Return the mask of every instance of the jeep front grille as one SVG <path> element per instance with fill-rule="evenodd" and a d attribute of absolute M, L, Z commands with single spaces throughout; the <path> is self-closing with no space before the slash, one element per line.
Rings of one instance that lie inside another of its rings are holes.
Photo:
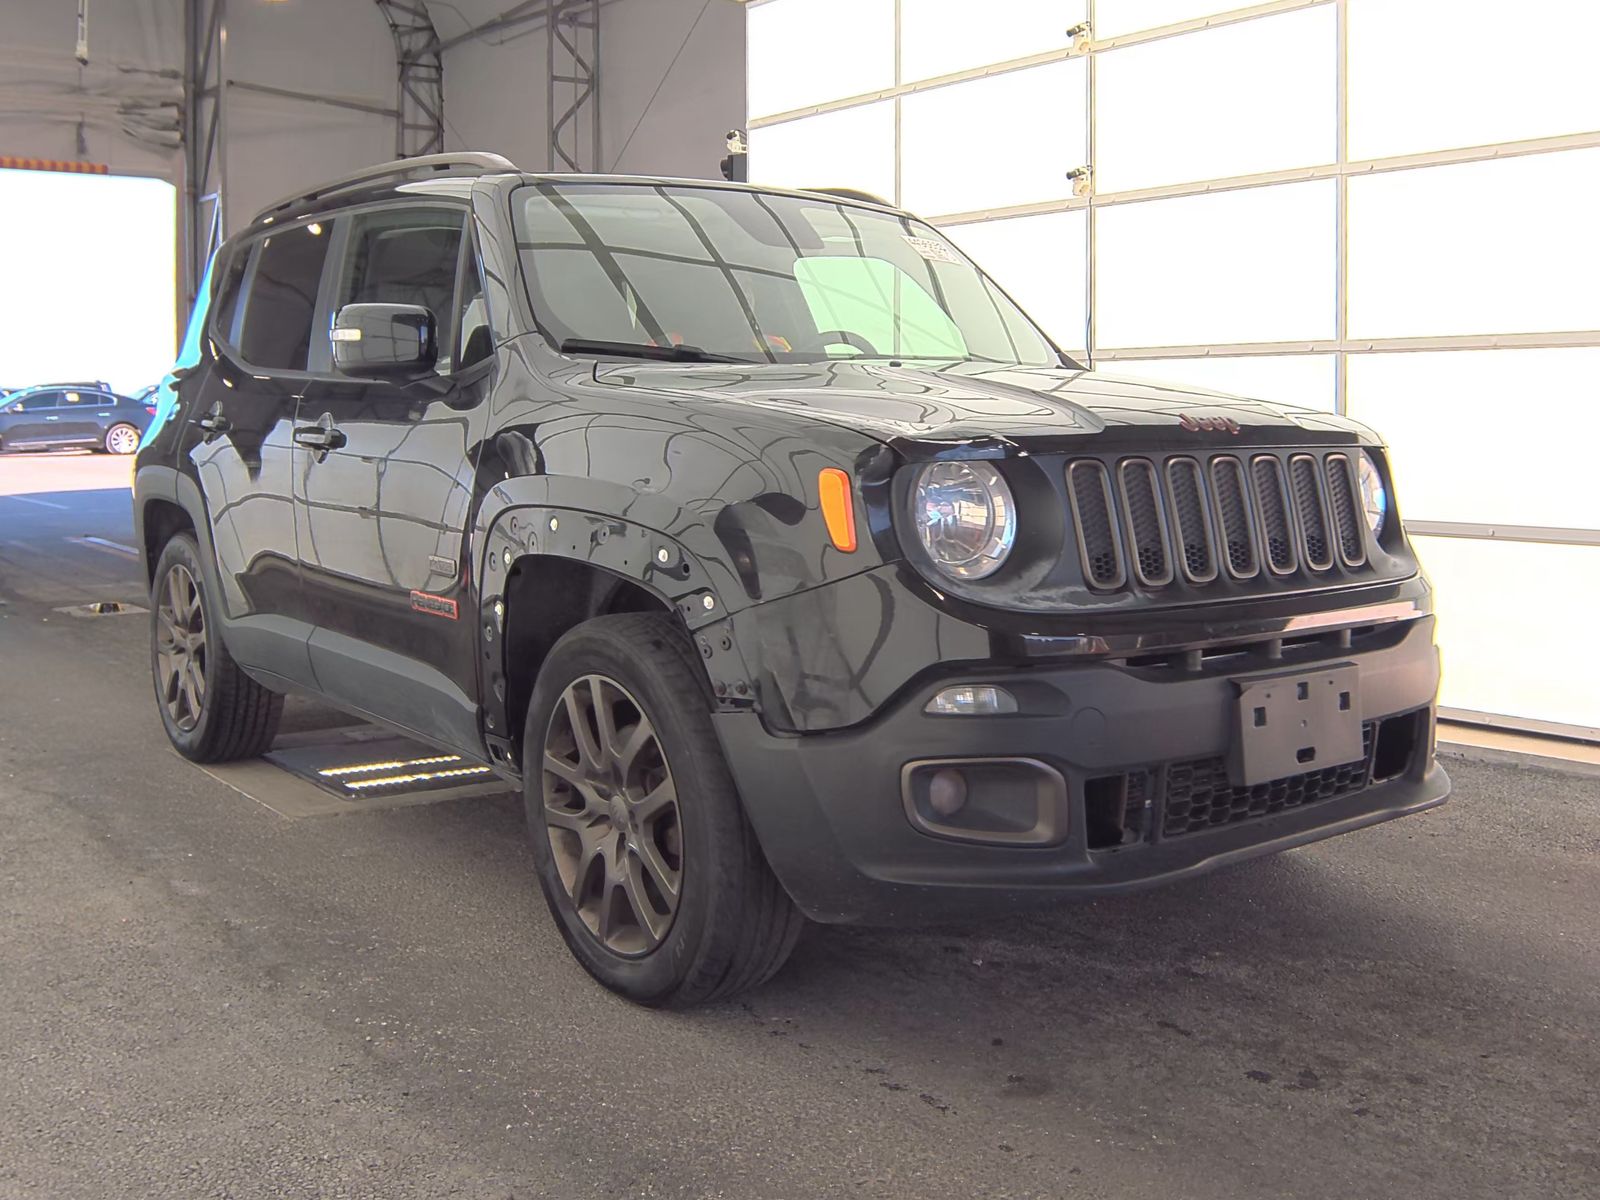
<path fill-rule="evenodd" d="M 1223 577 L 1243 581 L 1266 573 L 1280 578 L 1329 575 L 1339 567 L 1354 571 L 1367 563 L 1365 528 L 1349 452 L 1292 451 L 1169 457 L 1075 458 L 1066 464 L 1066 479 L 1078 552 L 1087 582 L 1096 591 L 1114 591 L 1135 586 L 1158 590 L 1179 581 L 1202 587 Z"/>

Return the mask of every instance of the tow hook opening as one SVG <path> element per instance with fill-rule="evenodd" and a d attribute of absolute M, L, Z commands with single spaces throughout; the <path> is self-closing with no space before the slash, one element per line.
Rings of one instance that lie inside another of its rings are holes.
<path fill-rule="evenodd" d="M 1143 839 L 1146 823 L 1148 788 L 1144 771 L 1090 778 L 1084 784 L 1085 825 L 1088 850 L 1101 850 L 1136 843 Z"/>
<path fill-rule="evenodd" d="M 1372 778 L 1374 783 L 1386 781 L 1402 775 L 1409 769 L 1415 758 L 1425 713 L 1418 711 L 1388 718 L 1379 722 L 1374 753 Z"/>

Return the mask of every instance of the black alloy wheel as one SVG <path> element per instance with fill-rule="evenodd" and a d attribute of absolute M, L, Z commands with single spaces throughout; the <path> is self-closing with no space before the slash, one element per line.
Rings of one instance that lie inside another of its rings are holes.
<path fill-rule="evenodd" d="M 566 686 L 546 731 L 542 763 L 544 819 L 555 866 L 572 905 L 592 935 L 613 952 L 623 955 L 647 954 L 665 939 L 676 913 L 683 882 L 683 849 L 676 785 L 659 737 L 639 701 L 621 684 L 605 675 L 589 674 Z"/>
<path fill-rule="evenodd" d="M 185 733 L 192 731 L 200 721 L 205 704 L 207 641 L 205 619 L 199 588 L 193 575 L 185 564 L 175 563 L 169 568 L 159 592 L 155 618 L 156 685 L 159 697 L 173 726 Z"/>
<path fill-rule="evenodd" d="M 525 814 L 541 889 L 557 927 L 573 956 L 601 984 L 631 1001 L 654 1007 L 683 1007 L 719 999 L 760 984 L 783 966 L 805 921 L 773 874 L 747 818 L 713 726 L 711 692 L 699 657 L 680 622 L 667 613 L 625 613 L 593 618 L 564 633 L 541 662 L 526 715 L 522 745 Z"/>
<path fill-rule="evenodd" d="M 209 590 L 199 547 L 191 533 L 177 533 L 163 547 L 154 569 L 151 596 L 151 671 L 162 724 L 176 751 L 196 762 L 221 762 L 258 756 L 271 745 L 280 720 L 283 697 L 249 676 L 233 659 L 218 627 L 216 600 Z"/>

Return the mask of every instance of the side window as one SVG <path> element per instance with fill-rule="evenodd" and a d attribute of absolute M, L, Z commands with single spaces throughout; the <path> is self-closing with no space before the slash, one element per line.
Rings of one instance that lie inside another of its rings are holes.
<path fill-rule="evenodd" d="M 377 303 L 419 305 L 433 312 L 439 337 L 441 368 L 448 368 L 455 287 L 463 229 L 463 214 L 455 209 L 419 208 L 370 212 L 354 216 L 339 285 L 335 294 L 335 309 L 354 303 Z"/>
<path fill-rule="evenodd" d="M 13 407 L 13 411 L 24 412 L 35 412 L 43 410 L 57 408 L 59 392 L 50 391 L 35 394 L 17 402 Z"/>
<path fill-rule="evenodd" d="M 260 242 L 253 280 L 243 301 L 245 308 L 237 347 L 247 363 L 268 369 L 306 370 L 320 281 L 330 241 L 322 224 L 314 223 L 271 235 Z"/>
<path fill-rule="evenodd" d="M 236 345 L 238 341 L 242 286 L 253 247 L 247 245 L 232 253 L 225 275 L 219 280 L 211 313 L 212 329 L 215 337 L 230 345 Z"/>
<path fill-rule="evenodd" d="M 489 320 L 483 285 L 481 267 L 476 250 L 469 244 L 465 255 L 456 322 L 458 345 L 456 356 L 457 369 L 468 367 L 490 356 L 493 352 L 493 335 Z"/>

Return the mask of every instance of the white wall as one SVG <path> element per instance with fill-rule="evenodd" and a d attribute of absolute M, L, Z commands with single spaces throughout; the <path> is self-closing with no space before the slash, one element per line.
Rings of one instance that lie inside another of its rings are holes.
<path fill-rule="evenodd" d="M 228 77 L 390 108 L 396 101 L 396 60 L 393 40 L 377 6 L 369 0 L 289 0 L 279 3 L 235 2 L 228 5 Z M 227 157 L 230 230 L 238 228 L 260 208 L 302 185 L 311 185 L 361 166 L 394 158 L 396 125 L 391 117 L 252 93 L 231 88 L 227 116 L 229 131 Z"/>
<path fill-rule="evenodd" d="M 602 139 L 606 170 L 637 174 L 719 178 L 727 131 L 745 125 L 745 15 L 743 6 L 727 0 L 616 0 L 602 8 Z"/>
<path fill-rule="evenodd" d="M 0 154 L 104 162 L 113 173 L 152 174 L 180 182 L 183 162 L 174 132 L 181 95 L 184 32 L 182 0 L 120 0 L 90 4 L 90 65 L 81 69 L 73 58 L 77 7 L 69 0 L 6 0 L 0 11 Z M 389 30 L 373 0 L 285 0 L 279 4 L 237 0 L 228 6 L 228 77 L 392 108 L 395 102 L 395 54 Z M 389 117 L 230 90 L 228 168 L 229 226 L 235 228 L 258 208 L 294 188 L 394 155 L 394 123 Z M 167 123 L 167 149 L 127 132 L 129 105 Z M 77 145 L 77 121 L 85 120 L 85 149 Z"/>
<path fill-rule="evenodd" d="M 0 7 L 0 154 L 63 160 L 86 160 L 108 164 L 113 173 L 158 175 L 175 181 L 181 166 L 174 132 L 181 98 L 182 22 L 180 0 L 129 0 L 91 5 L 89 66 L 81 68 L 75 60 L 76 5 L 64 0 L 5 0 Z M 128 118 L 118 111 L 132 105 L 144 119 L 168 125 L 164 147 L 159 133 L 138 141 L 123 129 Z M 78 121 L 84 121 L 84 146 L 78 145 Z"/>
<path fill-rule="evenodd" d="M 600 54 L 602 170 L 629 173 L 718 177 L 726 131 L 744 124 L 744 10 L 732 0 L 608 0 L 602 5 Z M 500 152 L 528 170 L 549 170 L 545 29 L 540 22 L 470 39 L 444 53 L 448 148 Z M 471 24 L 487 21 L 507 6 L 498 0 L 460 5 L 460 15 L 437 4 L 432 7 L 438 30 L 447 40 Z"/>

